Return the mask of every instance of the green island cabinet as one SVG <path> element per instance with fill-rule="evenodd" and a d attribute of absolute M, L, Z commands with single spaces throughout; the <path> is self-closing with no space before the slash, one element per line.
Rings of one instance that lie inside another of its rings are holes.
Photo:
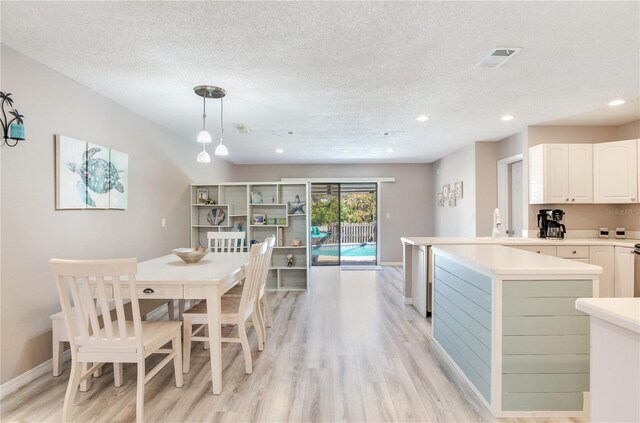
<path fill-rule="evenodd" d="M 190 184 L 191 231 L 191 246 L 207 246 L 207 231 L 239 231 L 238 224 L 247 235 L 245 245 L 250 245 L 251 241 L 261 242 L 271 235 L 277 236 L 268 275 L 267 290 L 307 290 L 309 278 L 309 191 L 307 183 L 258 182 L 254 183 L 234 183 Z M 224 219 L 219 222 L 211 218 L 212 209 L 221 209 L 224 213 Z M 302 207 L 303 211 L 291 212 L 290 204 L 298 201 L 307 203 Z M 287 254 L 293 254 L 293 265 L 288 267 Z M 295 240 L 300 241 L 301 245 L 291 245 Z"/>

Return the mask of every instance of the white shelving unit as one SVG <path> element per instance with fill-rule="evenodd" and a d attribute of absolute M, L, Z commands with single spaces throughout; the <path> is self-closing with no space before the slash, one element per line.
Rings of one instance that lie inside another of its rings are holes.
<path fill-rule="evenodd" d="M 308 183 L 259 182 L 249 183 L 192 184 L 190 189 L 191 219 L 191 246 L 207 245 L 207 231 L 238 231 L 238 224 L 242 225 L 242 230 L 247 232 L 246 244 L 250 245 L 251 241 L 261 242 L 269 236 L 276 235 L 276 245 L 273 252 L 271 266 L 267 278 L 267 290 L 307 290 L 309 278 L 309 218 L 308 214 L 309 194 Z M 213 208 L 221 208 L 225 213 L 225 219 L 218 225 L 212 225 L 206 218 Z M 302 202 L 308 203 L 303 207 L 305 213 L 290 213 L 289 203 L 296 200 L 297 195 Z M 217 204 L 203 204 L 198 202 L 198 190 L 206 190 L 208 198 Z M 286 254 L 294 254 L 294 265 L 288 268 Z M 254 220 L 257 214 L 265 217 L 265 224 L 257 224 Z M 302 241 L 302 246 L 291 246 L 293 239 Z"/>

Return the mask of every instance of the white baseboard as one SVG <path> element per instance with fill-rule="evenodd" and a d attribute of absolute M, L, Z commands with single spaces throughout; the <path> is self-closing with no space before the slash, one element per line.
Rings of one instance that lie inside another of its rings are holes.
<path fill-rule="evenodd" d="M 22 374 L 8 381 L 0 386 L 0 400 L 4 398 L 7 395 L 14 392 L 23 386 L 29 383 L 48 372 L 51 373 L 53 369 L 52 358 L 46 361 Z M 71 350 L 65 350 L 63 356 L 63 363 L 71 359 Z"/>
<path fill-rule="evenodd" d="M 412 305 L 413 303 L 413 302 L 412 298 L 403 297 L 403 304 L 408 305 Z"/>
<path fill-rule="evenodd" d="M 402 266 L 403 264 L 403 262 L 381 262 L 380 265 L 385 266 Z"/>

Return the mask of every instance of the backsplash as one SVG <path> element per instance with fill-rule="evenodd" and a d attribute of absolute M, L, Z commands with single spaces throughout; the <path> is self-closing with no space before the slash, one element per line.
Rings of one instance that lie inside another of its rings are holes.
<path fill-rule="evenodd" d="M 565 216 L 563 222 L 566 226 L 567 231 L 574 230 L 596 230 L 601 227 L 606 227 L 612 230 L 618 227 L 622 227 L 629 231 L 640 231 L 640 204 L 551 204 L 545 205 L 529 205 L 529 231 L 537 228 L 536 216 L 539 209 L 552 209 L 557 208 L 565 211 Z"/>

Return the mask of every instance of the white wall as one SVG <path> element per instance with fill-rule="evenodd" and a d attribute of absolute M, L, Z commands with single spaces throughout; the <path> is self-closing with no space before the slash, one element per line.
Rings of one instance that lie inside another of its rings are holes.
<path fill-rule="evenodd" d="M 432 214 L 434 198 L 432 187 L 431 164 L 356 164 L 342 165 L 328 164 L 326 165 L 235 165 L 233 171 L 233 180 L 238 182 L 263 181 L 278 181 L 282 178 L 324 178 L 377 177 L 396 177 L 396 183 L 381 183 L 379 199 L 381 205 L 380 216 L 380 260 L 384 263 L 402 261 L 402 251 L 400 237 L 405 236 L 431 236 L 433 232 L 433 218 Z M 386 213 L 390 213 L 390 219 L 386 218 Z"/>
<path fill-rule="evenodd" d="M 14 93 L 15 107 L 24 114 L 27 139 L 14 148 L 1 147 L 1 289 L 1 384 L 51 358 L 51 326 L 49 315 L 61 309 L 48 263 L 50 257 L 73 258 L 136 257 L 141 260 L 167 253 L 174 247 L 189 245 L 188 184 L 193 180 L 230 180 L 231 166 L 218 160 L 210 165 L 200 165 L 195 162 L 199 146 L 192 140 L 185 140 L 84 87 L 3 45 L 1 51 L 1 91 Z M 129 153 L 129 209 L 124 210 L 55 211 L 54 148 L 54 134 L 63 134 Z M 167 218 L 167 228 L 160 228 L 161 217 Z"/>
<path fill-rule="evenodd" d="M 464 193 L 463 198 L 458 200 L 455 207 L 446 206 L 438 208 L 433 200 L 432 207 L 434 211 L 434 236 L 447 236 L 470 237 L 476 236 L 476 167 L 475 144 L 471 144 L 437 161 L 432 164 L 434 176 L 433 185 L 434 198 L 436 193 L 442 191 L 442 186 L 448 184 L 452 186 L 455 181 L 463 181 Z"/>

